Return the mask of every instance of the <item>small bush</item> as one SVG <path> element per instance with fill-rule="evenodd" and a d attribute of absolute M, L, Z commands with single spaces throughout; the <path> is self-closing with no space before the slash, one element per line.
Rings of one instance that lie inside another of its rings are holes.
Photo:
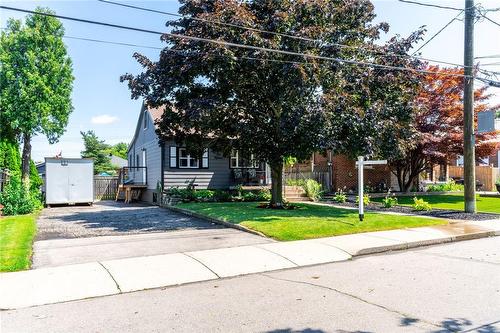
<path fill-rule="evenodd" d="M 318 201 L 321 198 L 322 194 L 322 185 L 316 181 L 312 179 L 307 179 L 304 184 L 303 187 L 307 197 L 314 201 Z"/>
<path fill-rule="evenodd" d="M 500 185 L 500 177 L 498 177 L 495 183 L 495 185 Z"/>
<path fill-rule="evenodd" d="M 456 184 L 454 180 L 449 180 L 448 182 L 441 184 L 431 184 L 427 186 L 427 191 L 430 192 L 459 192 L 464 190 L 464 185 L 458 184 Z"/>
<path fill-rule="evenodd" d="M 258 197 L 255 193 L 248 191 L 250 192 L 247 192 L 242 195 L 243 201 L 251 202 L 256 201 L 257 201 Z"/>
<path fill-rule="evenodd" d="M 28 214 L 42 208 L 42 204 L 38 193 L 27 191 L 22 184 L 19 176 L 12 176 L 9 182 L 2 193 L 0 193 L 0 204 L 3 205 L 2 215 L 15 215 Z"/>
<path fill-rule="evenodd" d="M 363 202 L 365 206 L 370 204 L 371 200 L 371 199 L 370 195 L 366 193 L 366 194 L 363 195 Z M 359 204 L 359 196 L 356 196 L 356 204 L 360 205 Z"/>
<path fill-rule="evenodd" d="M 214 197 L 215 192 L 211 190 L 205 189 L 200 189 L 202 190 L 198 190 L 194 191 L 193 197 L 195 201 L 202 202 L 212 201 Z"/>
<path fill-rule="evenodd" d="M 216 190 L 213 197 L 215 201 L 220 202 L 228 202 L 232 201 L 232 195 L 227 191 L 220 190 Z"/>
<path fill-rule="evenodd" d="M 414 197 L 413 201 L 415 202 L 412 205 L 413 210 L 418 211 L 429 211 L 432 209 L 430 204 L 423 199 L 419 199 L 415 197 Z"/>
<path fill-rule="evenodd" d="M 382 201 L 384 209 L 385 208 L 390 208 L 397 205 L 398 201 L 399 200 L 395 197 L 390 197 L 386 196 Z"/>
<path fill-rule="evenodd" d="M 384 208 L 390 208 L 398 204 L 398 200 L 393 194 L 392 197 L 389 189 L 386 196 L 382 201 L 382 203 Z"/>
<path fill-rule="evenodd" d="M 333 201 L 339 203 L 345 203 L 347 200 L 347 196 L 343 190 L 341 189 L 339 189 L 335 194 L 333 197 Z"/>
<path fill-rule="evenodd" d="M 258 201 L 270 201 L 272 196 L 270 190 L 266 188 L 262 188 L 264 189 L 259 190 L 258 194 L 257 192 Z"/>

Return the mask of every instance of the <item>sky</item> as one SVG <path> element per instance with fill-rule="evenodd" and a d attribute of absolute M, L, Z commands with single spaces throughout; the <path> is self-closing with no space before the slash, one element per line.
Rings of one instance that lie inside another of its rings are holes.
<path fill-rule="evenodd" d="M 136 51 L 154 60 L 158 59 L 159 50 L 147 48 L 113 45 L 65 38 L 65 43 L 73 63 L 74 84 L 72 98 L 74 110 L 70 117 L 66 132 L 60 139 L 58 143 L 50 145 L 44 136 L 34 137 L 32 156 L 34 161 L 43 161 L 44 157 L 54 156 L 60 152 L 66 157 L 79 157 L 83 147 L 80 131 L 94 130 L 99 137 L 111 144 L 122 142 L 129 143 L 133 136 L 142 101 L 132 99 L 126 83 L 121 83 L 119 77 L 126 73 L 137 74 L 141 72 L 141 68 L 132 56 Z M 173 18 L 162 14 L 150 13 L 103 3 L 96 0 L 88 1 L 9 1 L 2 0 L 2 5 L 32 10 L 39 6 L 49 7 L 58 14 L 158 31 L 166 31 L 165 22 Z M 420 46 L 456 15 L 456 11 L 414 5 L 393 0 L 375 0 L 376 22 L 387 22 L 390 26 L 390 32 L 382 37 L 384 41 L 396 34 L 406 36 L 425 24 L 428 31 Z M 102 27 L 63 20 L 66 36 L 96 39 L 154 47 L 163 47 L 158 35 Z M 463 64 L 463 21 L 455 21 L 421 50 L 423 57 L 460 64 Z M 500 27 L 485 20 L 481 20 L 475 24 L 475 56 L 500 55 Z M 180 3 L 173 1 L 130 1 L 125 3 L 170 12 L 177 12 Z M 0 27 L 5 27 L 7 18 L 23 19 L 26 14 L 0 9 Z M 453 1 L 419 0 L 424 2 L 462 8 L 465 1 Z M 500 0 L 475 0 L 485 8 L 500 8 Z M 494 95 L 491 103 L 500 104 L 500 88 L 491 88 L 490 92 Z M 500 23 L 500 10 L 487 15 L 492 19 Z M 480 64 L 487 63 L 500 62 L 500 58 L 495 59 L 481 59 Z M 486 69 L 500 71 L 500 66 L 487 66 Z"/>

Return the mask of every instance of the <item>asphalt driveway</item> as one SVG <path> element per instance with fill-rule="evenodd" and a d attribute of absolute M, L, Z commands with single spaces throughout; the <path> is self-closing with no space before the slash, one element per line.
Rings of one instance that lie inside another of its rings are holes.
<path fill-rule="evenodd" d="M 129 204 L 112 201 L 96 202 L 93 206 L 64 206 L 44 209 L 37 222 L 38 230 L 36 240 L 63 239 L 102 236 L 111 236 L 179 230 L 193 229 L 221 229 L 220 225 L 209 223 L 203 220 L 182 215 L 159 207 L 137 203 Z"/>
<path fill-rule="evenodd" d="M 174 212 L 164 208 L 136 203 L 132 204 L 110 201 L 103 201 L 90 206 L 66 206 L 44 209 L 37 222 L 37 234 L 34 246 L 33 268 L 64 265 L 114 259 L 210 249 L 272 242 L 272 240 Z"/>

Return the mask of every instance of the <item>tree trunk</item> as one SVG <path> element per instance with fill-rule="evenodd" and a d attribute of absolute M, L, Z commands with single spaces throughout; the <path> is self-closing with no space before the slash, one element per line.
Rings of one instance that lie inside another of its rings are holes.
<path fill-rule="evenodd" d="M 31 151 L 32 147 L 31 146 L 31 135 L 29 134 L 23 134 L 23 142 L 22 163 L 22 181 L 25 187 L 29 189 L 30 183 L 30 169 Z"/>
<path fill-rule="evenodd" d="M 271 206 L 274 208 L 283 208 L 283 181 L 282 177 L 283 169 L 283 162 L 276 162 L 271 164 L 270 163 L 271 173 Z"/>

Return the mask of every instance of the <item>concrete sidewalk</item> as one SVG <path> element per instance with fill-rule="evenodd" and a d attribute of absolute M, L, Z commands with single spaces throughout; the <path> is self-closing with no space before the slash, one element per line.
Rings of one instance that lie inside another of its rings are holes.
<path fill-rule="evenodd" d="M 176 285 L 268 271 L 349 260 L 353 257 L 367 254 L 406 249 L 421 246 L 500 235 L 500 220 L 459 223 L 448 225 L 375 232 L 341 236 L 302 241 L 282 242 L 160 255 L 112 260 L 84 264 L 38 269 L 28 271 L 0 274 L 0 309 L 12 309 L 54 303 Z"/>

